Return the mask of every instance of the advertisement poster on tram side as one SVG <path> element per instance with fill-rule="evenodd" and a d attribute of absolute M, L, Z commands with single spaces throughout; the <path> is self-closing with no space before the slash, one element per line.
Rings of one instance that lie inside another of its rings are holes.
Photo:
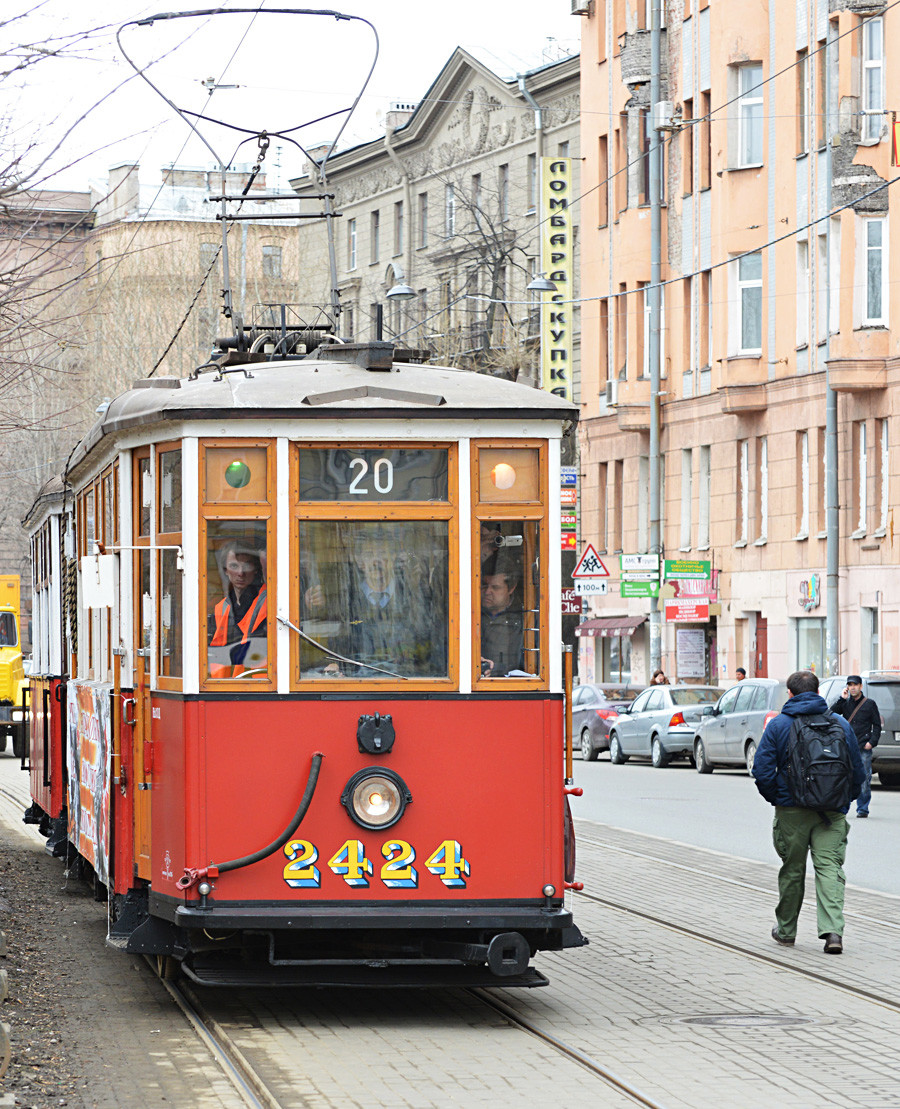
<path fill-rule="evenodd" d="M 67 726 L 68 740 L 67 759 L 68 781 L 68 837 L 80 853 L 93 867 L 102 882 L 108 883 L 109 865 L 110 757 L 111 753 L 110 685 L 101 683 L 83 683 L 69 682 L 67 686 Z"/>

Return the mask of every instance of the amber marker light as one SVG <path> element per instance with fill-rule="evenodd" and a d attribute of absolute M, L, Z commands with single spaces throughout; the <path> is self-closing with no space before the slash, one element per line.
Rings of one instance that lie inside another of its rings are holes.
<path fill-rule="evenodd" d="M 501 462 L 494 466 L 491 472 L 491 479 L 495 487 L 502 490 L 507 490 L 512 488 L 516 481 L 516 472 L 513 466 L 507 463 Z"/>

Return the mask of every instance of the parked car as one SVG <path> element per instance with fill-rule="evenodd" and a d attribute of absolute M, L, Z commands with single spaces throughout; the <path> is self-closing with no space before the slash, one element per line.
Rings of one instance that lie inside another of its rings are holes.
<path fill-rule="evenodd" d="M 693 758 L 693 739 L 703 706 L 715 703 L 724 691 L 719 687 L 686 685 L 651 686 L 640 694 L 612 725 L 609 738 L 610 761 L 619 765 L 632 756 L 650 758 L 654 767 L 665 767 L 673 757 Z"/>
<path fill-rule="evenodd" d="M 863 680 L 863 694 L 873 699 L 878 707 L 882 720 L 882 730 L 879 742 L 873 752 L 873 770 L 877 772 L 882 785 L 891 789 L 900 788 L 900 671 L 879 671 L 873 670 L 859 673 Z M 841 697 L 847 681 L 847 675 L 824 679 L 820 684 L 820 693 L 830 706 Z"/>
<path fill-rule="evenodd" d="M 635 685 L 617 683 L 583 684 L 575 689 L 572 701 L 573 723 L 573 739 L 580 747 L 582 760 L 593 761 L 597 759 L 599 752 L 609 749 L 609 731 L 623 709 L 628 707 L 641 692 L 647 687 L 641 684 Z"/>
<path fill-rule="evenodd" d="M 763 729 L 777 715 L 788 698 L 787 688 L 783 682 L 767 678 L 744 679 L 725 692 L 714 705 L 702 708 L 700 724 L 696 728 L 693 744 L 694 764 L 699 773 L 708 774 L 717 766 L 745 766 L 750 772 Z"/>

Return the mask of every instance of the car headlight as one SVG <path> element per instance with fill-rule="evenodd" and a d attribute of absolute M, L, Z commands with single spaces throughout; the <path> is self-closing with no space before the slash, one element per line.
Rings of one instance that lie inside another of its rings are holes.
<path fill-rule="evenodd" d="M 399 775 L 392 771 L 379 768 L 364 768 L 353 775 L 347 783 L 341 796 L 341 800 L 353 820 L 363 828 L 376 830 L 389 827 L 397 822 L 412 799 L 410 791 Z"/>

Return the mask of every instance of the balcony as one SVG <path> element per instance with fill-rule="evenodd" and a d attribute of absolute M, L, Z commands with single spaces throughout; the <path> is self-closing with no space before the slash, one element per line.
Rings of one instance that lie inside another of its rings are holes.
<path fill-rule="evenodd" d="M 618 426 L 621 430 L 634 431 L 648 431 L 650 426 L 650 383 L 649 378 L 635 381 L 618 381 L 616 414 Z"/>
<path fill-rule="evenodd" d="M 767 389 L 767 382 L 756 384 L 739 384 L 725 385 L 719 388 L 723 413 L 737 415 L 750 414 L 765 410 L 768 404 Z"/>
<path fill-rule="evenodd" d="M 851 393 L 885 389 L 887 385 L 887 367 L 885 358 L 838 358 L 828 360 L 829 384 L 835 391 Z"/>

